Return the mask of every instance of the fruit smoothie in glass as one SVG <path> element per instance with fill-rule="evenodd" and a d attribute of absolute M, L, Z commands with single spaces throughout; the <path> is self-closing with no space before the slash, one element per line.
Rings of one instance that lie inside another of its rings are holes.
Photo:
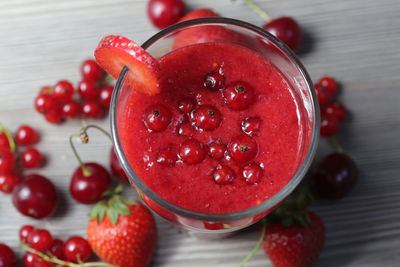
<path fill-rule="evenodd" d="M 134 69 L 141 73 L 135 65 L 117 63 L 126 66 L 120 74 L 113 96 L 111 114 L 112 132 L 118 156 L 130 178 L 132 184 L 146 203 L 161 216 L 200 236 L 228 233 L 250 225 L 263 217 L 287 197 L 299 183 L 310 165 L 318 140 L 318 108 L 308 75 L 293 53 L 279 41 L 258 27 L 237 20 L 221 18 L 203 18 L 174 25 L 158 33 L 141 46 L 151 55 L 141 54 L 140 62 L 145 62 L 150 56 L 154 63 L 148 65 L 146 70 L 158 74 L 157 92 L 146 92 L 130 81 L 140 78 L 145 81 L 147 76 L 134 75 Z"/>

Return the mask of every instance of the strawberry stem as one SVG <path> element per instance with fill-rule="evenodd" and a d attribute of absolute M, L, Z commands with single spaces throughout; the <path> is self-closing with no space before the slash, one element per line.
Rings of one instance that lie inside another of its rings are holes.
<path fill-rule="evenodd" d="M 272 19 L 269 15 L 253 2 L 254 1 L 249 0 L 245 0 L 245 3 L 256 13 L 267 22 L 270 22 Z"/>
<path fill-rule="evenodd" d="M 78 267 L 116 267 L 118 266 L 114 265 L 108 263 L 102 262 L 97 262 L 75 263 L 67 261 L 62 260 L 54 256 L 50 256 L 46 254 L 36 250 L 30 247 L 24 243 L 21 243 L 21 247 L 25 250 L 34 254 L 38 256 L 44 260 L 48 262 L 54 263 L 61 266 Z"/>
<path fill-rule="evenodd" d="M 12 136 L 6 127 L 1 123 L 0 124 L 0 132 L 4 132 L 8 140 L 10 147 L 11 152 L 14 153 L 16 148 L 16 145 L 14 140 Z"/>
<path fill-rule="evenodd" d="M 334 136 L 333 136 L 329 138 L 329 140 L 331 143 L 332 144 L 335 146 L 336 150 L 340 153 L 344 153 L 344 149 L 343 148 Z"/>
<path fill-rule="evenodd" d="M 254 255 L 260 247 L 264 239 L 266 233 L 267 221 L 265 217 L 262 221 L 262 230 L 261 235 L 257 243 L 250 253 L 246 256 L 246 258 L 242 260 L 238 267 L 243 267 Z"/>

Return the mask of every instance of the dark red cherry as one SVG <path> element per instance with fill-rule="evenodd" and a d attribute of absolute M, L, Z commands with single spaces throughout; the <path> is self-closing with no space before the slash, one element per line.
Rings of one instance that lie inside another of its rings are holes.
<path fill-rule="evenodd" d="M 160 151 L 157 156 L 157 163 L 165 167 L 170 167 L 174 166 L 177 159 L 177 155 L 169 149 L 165 149 L 161 151 Z"/>
<path fill-rule="evenodd" d="M 325 76 L 320 79 L 319 84 L 332 96 L 336 94 L 338 90 L 338 85 L 335 79 L 331 77 L 327 76 Z"/>
<path fill-rule="evenodd" d="M 19 235 L 20 241 L 27 242 L 28 239 L 30 235 L 35 229 L 32 225 L 25 225 L 21 227 L 19 231 Z"/>
<path fill-rule="evenodd" d="M 339 102 L 337 101 L 333 101 L 335 102 L 330 103 L 323 107 L 322 112 L 322 113 L 329 114 L 334 116 L 340 121 L 344 120 L 347 116 L 347 111 L 345 107 Z"/>
<path fill-rule="evenodd" d="M 58 239 L 54 239 L 52 244 L 49 250 L 50 253 L 59 259 L 63 260 L 65 259 L 64 250 L 64 243 L 62 240 Z"/>
<path fill-rule="evenodd" d="M 232 169 L 225 165 L 218 165 L 215 169 L 214 173 L 213 174 L 213 178 L 216 183 L 221 185 L 225 185 L 233 182 L 233 181 L 235 177 L 234 173 Z"/>
<path fill-rule="evenodd" d="M 264 29 L 279 39 L 284 43 L 291 49 L 295 51 L 298 49 L 301 43 L 303 35 L 301 29 L 298 24 L 293 18 L 289 17 L 280 17 L 270 21 L 270 22 L 262 26 L 263 30 Z"/>
<path fill-rule="evenodd" d="M 76 118 L 80 116 L 82 111 L 82 108 L 79 102 L 72 100 L 63 104 L 61 109 L 62 111 L 62 115 L 67 118 Z"/>
<path fill-rule="evenodd" d="M 0 149 L 0 172 L 10 172 L 13 168 L 15 164 L 15 157 L 13 153 L 9 150 L 7 149 Z"/>
<path fill-rule="evenodd" d="M 178 108 L 182 114 L 188 114 L 192 112 L 196 106 L 196 104 L 194 100 L 190 98 L 185 98 L 181 100 L 180 100 L 178 104 Z"/>
<path fill-rule="evenodd" d="M 49 231 L 44 229 L 35 229 L 29 236 L 27 244 L 32 248 L 41 252 L 47 251 L 51 246 L 53 242 L 53 238 Z"/>
<path fill-rule="evenodd" d="M 11 172 L 0 172 L 0 191 L 2 191 L 4 193 L 8 194 L 12 193 L 16 185 L 18 184 L 19 180 L 18 176 L 15 174 Z"/>
<path fill-rule="evenodd" d="M 347 195 L 355 186 L 357 179 L 357 169 L 353 160 L 348 156 L 342 153 L 335 152 L 325 157 L 318 165 L 315 171 L 310 178 L 310 185 L 313 192 L 319 197 L 327 199 L 339 199 Z"/>
<path fill-rule="evenodd" d="M 184 136 L 189 137 L 193 137 L 195 135 L 196 131 L 194 127 L 189 123 L 184 123 L 180 125 L 178 129 L 178 134 Z"/>
<path fill-rule="evenodd" d="M 202 105 L 192 112 L 192 118 L 195 123 L 196 126 L 201 129 L 206 131 L 210 131 L 214 130 L 220 125 L 221 121 L 221 114 L 219 110 L 213 106 L 209 105 Z"/>
<path fill-rule="evenodd" d="M 222 68 L 221 68 L 218 70 L 212 71 L 206 74 L 205 78 L 204 79 L 204 87 L 211 90 L 215 91 L 223 89 L 225 85 L 225 77 L 223 73 Z"/>
<path fill-rule="evenodd" d="M 258 151 L 258 147 L 256 141 L 251 137 L 247 135 L 240 135 L 235 138 L 229 143 L 228 147 L 228 151 L 231 157 L 235 160 L 239 162 L 245 162 L 249 161 L 255 157 Z"/>
<path fill-rule="evenodd" d="M 99 103 L 105 108 L 109 108 L 111 101 L 112 94 L 114 89 L 113 86 L 109 85 L 105 86 L 104 85 L 101 89 L 100 87 L 99 99 Z"/>
<path fill-rule="evenodd" d="M 13 250 L 7 245 L 3 243 L 0 243 L 0 266 L 3 267 L 16 267 L 17 265 L 17 261 L 16 256 Z"/>
<path fill-rule="evenodd" d="M 225 88 L 224 93 L 225 98 L 227 103 L 229 107 L 235 110 L 242 110 L 246 109 L 253 103 L 254 99 L 254 89 L 248 84 L 244 82 L 240 81 L 236 82 L 234 82 L 230 84 Z"/>
<path fill-rule="evenodd" d="M 41 113 L 45 114 L 57 109 L 57 102 L 54 96 L 53 95 L 45 94 L 41 94 L 43 95 L 39 95 L 36 97 L 34 102 L 35 108 L 39 113 Z"/>
<path fill-rule="evenodd" d="M 242 131 L 246 134 L 252 136 L 259 136 L 260 132 L 261 124 L 261 119 L 257 117 L 248 117 L 243 120 L 241 125 L 242 127 Z"/>
<path fill-rule="evenodd" d="M 19 145 L 25 146 L 37 144 L 39 140 L 39 134 L 33 128 L 28 125 L 21 125 L 17 130 L 15 136 L 15 142 Z"/>
<path fill-rule="evenodd" d="M 148 15 L 151 21 L 156 27 L 160 28 L 164 28 L 169 26 L 175 23 L 184 15 L 185 5 L 182 0 L 149 0 L 147 8 Z"/>
<path fill-rule="evenodd" d="M 261 165 L 254 163 L 252 163 L 248 165 L 244 167 L 243 166 L 242 175 L 243 179 L 245 180 L 247 184 L 254 184 L 259 182 L 263 176 L 263 169 L 259 166 Z"/>
<path fill-rule="evenodd" d="M 94 81 L 86 80 L 82 80 L 78 85 L 78 92 L 82 99 L 87 100 L 93 100 L 97 98 L 99 94 L 99 91 L 96 86 Z"/>
<path fill-rule="evenodd" d="M 85 101 L 82 105 L 82 115 L 87 118 L 101 118 L 104 114 L 103 109 L 99 102 L 95 100 L 87 100 L 89 101 Z"/>
<path fill-rule="evenodd" d="M 17 209 L 20 212 L 24 215 L 37 219 L 41 219 L 48 216 L 55 210 L 58 200 L 58 196 L 55 188 L 52 182 L 48 179 L 40 175 L 35 174 L 31 174 L 23 178 L 19 184 L 14 188 L 12 199 L 14 205 Z"/>
<path fill-rule="evenodd" d="M 128 177 L 119 161 L 114 149 L 115 148 L 111 148 L 110 153 L 110 163 L 111 173 L 120 180 L 125 182 L 129 182 L 129 181 Z"/>
<path fill-rule="evenodd" d="M 45 163 L 45 158 L 40 151 L 32 147 L 29 147 L 21 153 L 21 162 L 23 166 L 24 167 L 28 169 L 37 168 L 38 168 L 42 167 Z"/>
<path fill-rule="evenodd" d="M 320 135 L 323 137 L 330 137 L 334 135 L 338 132 L 340 124 L 338 118 L 337 119 L 334 115 L 328 114 L 321 114 L 321 120 L 320 131 Z"/>
<path fill-rule="evenodd" d="M 217 140 L 209 144 L 208 149 L 209 149 L 208 153 L 211 158 L 215 159 L 219 159 L 223 158 L 226 150 L 226 145 L 222 143 L 222 141 L 221 139 L 217 139 Z"/>
<path fill-rule="evenodd" d="M 166 129 L 170 123 L 171 121 L 171 114 L 168 108 L 161 104 L 156 104 L 151 106 L 146 109 L 143 115 L 143 121 L 145 125 L 149 130 L 154 131 L 162 131 Z"/>
<path fill-rule="evenodd" d="M 74 236 L 72 237 L 71 237 L 67 240 L 66 241 L 64 245 L 64 252 L 65 258 L 69 261 L 76 263 L 80 260 L 84 262 L 85 261 L 90 257 L 92 251 L 90 246 L 87 240 L 79 236 Z"/>
<path fill-rule="evenodd" d="M 53 89 L 54 96 L 56 99 L 57 100 L 64 103 L 65 102 L 72 100 L 72 98 L 74 94 L 74 90 L 75 90 L 73 86 L 69 81 L 65 80 L 60 80 L 62 81 L 57 82 Z"/>
<path fill-rule="evenodd" d="M 182 143 L 180 147 L 179 154 L 184 163 L 191 164 L 195 164 L 199 163 L 203 161 L 207 153 L 203 143 L 200 142 L 194 139 L 188 139 Z"/>
<path fill-rule="evenodd" d="M 96 82 L 100 80 L 104 75 L 104 72 L 102 68 L 97 64 L 95 60 L 91 59 L 88 59 L 83 62 L 81 66 L 81 73 L 83 80 L 86 80 Z"/>
<path fill-rule="evenodd" d="M 77 201 L 84 204 L 92 204 L 97 202 L 102 199 L 103 192 L 107 190 L 111 182 L 110 176 L 108 172 L 104 167 L 99 164 L 90 162 L 91 163 L 83 163 L 87 170 L 83 170 L 82 167 L 78 167 L 73 174 L 70 182 L 70 186 L 69 190 L 73 198 Z"/>

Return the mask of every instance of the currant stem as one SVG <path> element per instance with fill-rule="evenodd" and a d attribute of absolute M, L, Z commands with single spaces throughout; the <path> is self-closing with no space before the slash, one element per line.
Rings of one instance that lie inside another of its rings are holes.
<path fill-rule="evenodd" d="M 245 3 L 256 13 L 267 22 L 270 22 L 272 19 L 269 15 L 253 2 L 254 1 L 249 0 L 245 0 Z"/>
<path fill-rule="evenodd" d="M 12 153 L 14 153 L 16 148 L 16 145 L 14 140 L 11 134 L 5 126 L 1 123 L 0 124 L 0 131 L 4 132 L 8 140 L 10 147 Z"/>
<path fill-rule="evenodd" d="M 24 243 L 21 243 L 21 247 L 25 250 L 34 254 L 38 256 L 44 260 L 48 262 L 54 263 L 58 265 L 64 266 L 75 267 L 118 267 L 115 265 L 110 264 L 103 262 L 95 262 L 79 263 L 75 263 L 62 260 L 61 260 L 54 256 L 50 256 L 34 249 L 30 247 Z"/>
<path fill-rule="evenodd" d="M 238 267 L 243 267 L 254 255 L 260 247 L 264 239 L 266 232 L 267 222 L 265 217 L 262 221 L 263 225 L 262 226 L 262 232 L 260 237 L 257 243 L 250 253 L 248 254 L 244 260 L 240 263 Z"/>
<path fill-rule="evenodd" d="M 74 134 L 70 136 L 69 140 L 71 148 L 74 154 L 82 169 L 83 173 L 84 176 L 86 177 L 91 175 L 91 173 L 84 164 L 81 159 L 73 143 L 73 138 L 76 137 L 80 138 L 82 136 L 79 134 Z"/>
<path fill-rule="evenodd" d="M 111 135 L 105 130 L 102 128 L 96 125 L 88 125 L 84 126 L 81 130 L 81 134 L 85 134 L 83 135 L 87 136 L 87 130 L 91 128 L 94 128 L 100 131 L 110 139 L 111 142 L 112 140 Z"/>
<path fill-rule="evenodd" d="M 344 149 L 343 148 L 334 136 L 333 136 L 329 138 L 329 140 L 335 147 L 339 153 L 344 153 Z"/>

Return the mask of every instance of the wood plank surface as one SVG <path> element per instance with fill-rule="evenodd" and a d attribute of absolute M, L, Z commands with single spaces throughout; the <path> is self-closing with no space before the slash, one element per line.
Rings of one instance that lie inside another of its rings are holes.
<path fill-rule="evenodd" d="M 349 1 L 311 0 L 254 0 L 273 17 L 289 15 L 297 19 L 306 33 L 305 44 L 298 54 L 314 80 L 325 74 L 333 75 L 341 82 L 343 90 L 340 99 L 350 110 L 350 119 L 343 124 L 338 138 L 347 152 L 356 162 L 360 170 L 359 182 L 351 195 L 338 202 L 322 202 L 312 208 L 324 219 L 327 230 L 327 241 L 316 266 L 354 266 L 358 267 L 387 266 L 399 266 L 400 226 L 400 33 L 400 0 L 353 0 Z M 0 0 L 0 121 L 14 132 L 21 123 L 28 123 L 38 128 L 43 139 L 37 146 L 50 159 L 45 168 L 38 171 L 52 180 L 60 192 L 61 200 L 58 210 L 52 217 L 39 221 L 24 217 L 15 210 L 8 195 L 0 194 L 0 241 L 11 245 L 21 259 L 23 252 L 18 246 L 18 228 L 26 223 L 48 228 L 55 236 L 64 239 L 72 235 L 85 235 L 89 206 L 76 204 L 68 195 L 69 178 L 77 164 L 68 145 L 68 135 L 77 131 L 80 126 L 80 121 L 70 121 L 58 126 L 50 125 L 34 111 L 33 100 L 41 86 L 54 83 L 65 78 L 77 83 L 79 79 L 79 66 L 84 59 L 92 57 L 94 49 L 102 36 L 109 34 L 123 34 L 141 43 L 158 31 L 150 24 L 146 15 L 147 0 Z M 255 244 L 258 236 L 258 227 L 254 226 L 230 238 L 216 241 L 206 241 L 183 235 L 157 216 L 159 235 L 157 250 L 151 266 L 175 267 L 186 266 L 236 266 L 247 254 Z M 244 20 L 259 25 L 263 21 L 239 0 L 233 3 L 229 0 L 185 0 L 189 8 L 210 7 L 224 16 Z M 78 146 L 83 158 L 107 164 L 110 145 L 106 138 L 93 131 L 90 145 Z M 263 251 L 259 250 L 247 266 L 271 266 Z M 329 152 L 329 146 L 322 140 L 319 155 Z M 96 123 L 108 128 L 110 122 L 106 119 Z M 133 190 L 129 190 L 128 195 L 135 197 Z"/>

